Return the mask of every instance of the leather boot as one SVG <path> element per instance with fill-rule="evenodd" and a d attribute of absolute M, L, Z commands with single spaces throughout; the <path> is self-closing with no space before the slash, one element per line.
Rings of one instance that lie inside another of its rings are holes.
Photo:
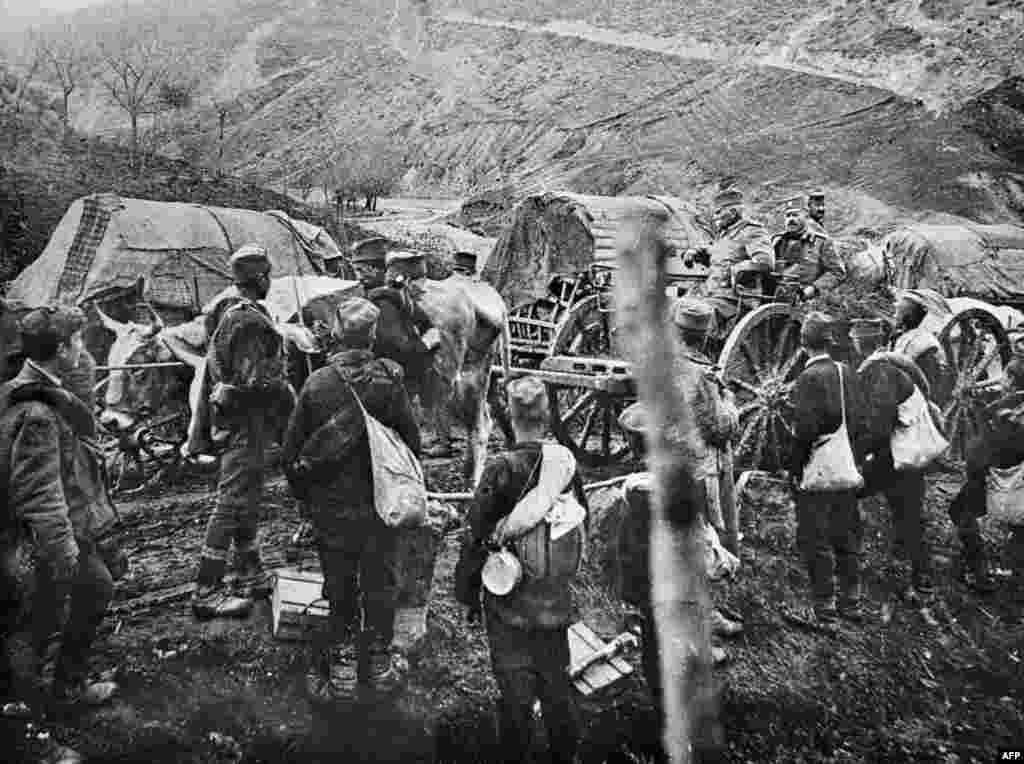
<path fill-rule="evenodd" d="M 961 532 L 962 551 L 961 555 L 962 578 L 967 585 L 980 592 L 990 592 L 995 590 L 996 584 L 990 572 L 984 545 L 979 532 Z"/>
<path fill-rule="evenodd" d="M 236 576 L 234 584 L 234 590 L 237 595 L 255 600 L 260 600 L 268 598 L 272 590 L 272 584 L 269 576 L 265 571 L 261 559 L 259 548 L 254 545 L 236 548 Z"/>
<path fill-rule="evenodd" d="M 192 610 L 197 619 L 204 620 L 223 617 L 244 618 L 250 614 L 253 604 L 251 599 L 235 596 L 225 586 L 223 580 L 226 564 L 224 560 L 207 557 L 201 558 L 196 588 L 191 601 Z"/>

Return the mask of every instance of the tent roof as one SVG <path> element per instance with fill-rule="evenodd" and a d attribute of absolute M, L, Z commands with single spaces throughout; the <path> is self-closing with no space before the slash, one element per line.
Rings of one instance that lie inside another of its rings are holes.
<path fill-rule="evenodd" d="M 258 242 L 269 250 L 275 275 L 316 275 L 317 269 L 307 254 L 321 255 L 338 247 L 322 229 L 278 213 L 122 198 L 112 194 L 98 194 L 76 200 L 62 218 L 43 253 L 10 284 L 9 295 L 34 306 L 56 302 L 79 304 L 117 290 L 129 289 L 143 276 L 147 283 L 147 298 L 157 304 L 197 306 L 230 283 L 229 253 L 246 242 Z"/>
<path fill-rule="evenodd" d="M 701 228 L 695 207 L 682 200 L 672 197 L 611 197 L 555 192 L 529 196 L 522 200 L 513 212 L 511 224 L 505 229 L 481 270 L 482 277 L 490 283 L 513 305 L 543 294 L 552 276 L 579 272 L 594 264 L 616 267 L 616 235 L 630 211 L 639 207 L 662 213 L 669 212 L 665 233 L 668 243 L 680 253 L 690 247 L 708 243 L 711 237 Z M 669 262 L 669 275 L 702 277 L 706 272 L 704 267 L 686 268 L 679 257 Z"/>
<path fill-rule="evenodd" d="M 947 297 L 970 296 L 997 304 L 1024 304 L 1024 228 L 1008 225 L 914 225 L 893 232 L 884 239 L 883 247 L 895 270 L 895 286 L 903 288 L 933 288 Z"/>

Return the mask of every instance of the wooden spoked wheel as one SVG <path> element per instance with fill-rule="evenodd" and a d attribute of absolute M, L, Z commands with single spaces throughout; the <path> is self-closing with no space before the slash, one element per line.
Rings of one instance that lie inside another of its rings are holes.
<path fill-rule="evenodd" d="M 623 409 L 635 401 L 635 394 L 620 395 L 582 387 L 565 386 L 548 383 L 551 428 L 557 440 L 572 451 L 580 463 L 589 466 L 603 466 L 621 461 L 630 451 L 628 436 L 617 423 Z M 574 305 L 557 329 L 553 346 L 553 355 L 616 359 L 614 318 L 611 309 L 611 294 L 599 293 L 587 297 Z"/>
<path fill-rule="evenodd" d="M 735 395 L 739 414 L 739 432 L 735 442 L 734 463 L 737 470 L 756 469 L 775 471 L 785 469 L 793 440 L 790 425 L 791 408 L 788 397 L 793 383 L 805 364 L 806 354 L 800 346 L 801 315 L 794 307 L 780 303 L 772 303 L 755 308 L 738 322 L 726 340 L 718 359 L 723 379 Z"/>
<path fill-rule="evenodd" d="M 979 433 L 983 425 L 983 409 L 996 393 L 992 385 L 1000 380 L 1012 354 L 1010 342 L 1006 331 L 995 316 L 980 308 L 971 308 L 954 315 L 939 334 L 939 339 L 945 350 L 950 368 L 949 382 L 937 397 L 946 420 L 946 432 L 950 445 L 950 455 L 955 459 L 964 459 L 968 441 Z"/>

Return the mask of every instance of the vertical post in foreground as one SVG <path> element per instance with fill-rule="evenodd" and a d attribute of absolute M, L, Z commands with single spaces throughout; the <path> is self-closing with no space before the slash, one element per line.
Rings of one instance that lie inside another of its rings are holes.
<path fill-rule="evenodd" d="M 630 349 L 640 396 L 650 415 L 651 428 L 647 434 L 650 467 L 655 477 L 651 527 L 651 558 L 652 604 L 660 648 L 664 718 L 664 748 L 673 764 L 693 763 L 696 750 L 720 736 L 711 675 L 709 604 L 702 551 L 697 533 L 701 528 L 703 497 L 693 476 L 693 441 L 695 421 L 684 392 L 698 371 L 679 351 L 668 327 L 665 264 L 669 249 L 662 236 L 666 217 L 639 208 L 629 216 L 619 233 L 615 308 L 621 336 L 619 346 Z"/>

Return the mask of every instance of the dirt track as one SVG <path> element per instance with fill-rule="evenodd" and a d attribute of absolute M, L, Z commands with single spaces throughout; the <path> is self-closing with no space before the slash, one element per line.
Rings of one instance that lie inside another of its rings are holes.
<path fill-rule="evenodd" d="M 212 495 L 207 485 L 170 490 L 123 505 L 128 547 L 147 546 L 135 555 L 132 578 L 122 583 L 99 650 L 98 664 L 119 667 L 123 693 L 116 705 L 80 718 L 61 718 L 44 727 L 98 761 L 277 762 L 353 761 L 487 760 L 486 744 L 494 738 L 489 715 L 494 690 L 482 631 L 468 628 L 450 594 L 457 539 L 452 532 L 440 539 L 425 641 L 409 655 L 412 667 L 401 690 L 390 696 L 367 696 L 326 711 L 308 704 L 304 688 L 307 648 L 270 638 L 268 602 L 246 622 L 196 624 L 183 597 L 147 610 L 138 608 L 138 596 L 175 590 L 190 581 Z M 866 502 L 868 586 L 873 603 L 892 607 L 891 620 L 848 630 L 835 639 L 796 627 L 782 615 L 802 606 L 807 579 L 791 545 L 792 518 L 748 518 L 741 579 L 721 587 L 715 596 L 745 618 L 746 632 L 732 647 L 734 660 L 721 674 L 726 684 L 723 712 L 729 743 L 727 762 L 811 761 L 988 762 L 994 749 L 1024 740 L 1020 689 L 1024 684 L 1024 626 L 1017 620 L 1021 608 L 1004 592 L 982 601 L 951 581 L 954 544 L 943 510 L 958 483 L 954 475 L 939 475 L 930 482 L 929 503 L 939 585 L 925 615 L 893 598 L 892 567 L 886 562 L 887 516 L 878 501 Z M 611 692 L 584 703 L 586 761 L 622 760 L 651 749 L 651 719 L 638 672 Z M 608 571 L 590 570 L 577 590 L 585 621 L 606 638 L 617 632 L 619 609 L 602 587 Z M 271 566 L 283 563 L 283 545 L 297 522 L 296 512 L 278 479 L 267 504 L 266 557 Z M 458 489 L 457 464 L 437 462 L 427 465 L 432 489 Z M 425 601 L 428 586 L 424 579 L 405 586 L 406 606 Z M 37 745 L 19 724 L 5 728 L 21 751 L 31 751 Z M 613 469 L 587 475 L 588 481 L 607 476 Z"/>

